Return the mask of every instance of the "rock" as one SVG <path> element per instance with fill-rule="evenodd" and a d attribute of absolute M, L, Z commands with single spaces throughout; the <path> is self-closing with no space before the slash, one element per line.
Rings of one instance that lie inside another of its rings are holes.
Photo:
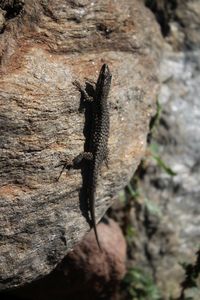
<path fill-rule="evenodd" d="M 199 201 L 200 195 L 200 118 L 200 103 L 199 99 L 200 89 L 200 46 L 199 42 L 200 18 L 200 1 L 177 1 L 178 5 L 174 14 L 180 17 L 176 19 L 177 36 L 172 32 L 165 40 L 171 44 L 163 54 L 160 73 L 160 78 L 162 85 L 159 97 L 159 102 L 161 106 L 161 113 L 158 125 L 154 130 L 154 138 L 152 142 L 157 145 L 157 156 L 177 174 L 173 177 L 152 158 L 147 160 L 140 188 L 143 194 L 156 209 L 160 212 L 156 223 L 148 216 L 148 222 L 141 217 L 141 223 L 136 225 L 140 234 L 140 240 L 138 249 L 134 251 L 135 257 L 140 257 L 134 263 L 139 265 L 144 264 L 146 269 L 150 269 L 154 278 L 162 293 L 163 299 L 178 298 L 180 294 L 181 283 L 185 277 L 185 272 L 179 263 L 193 263 L 196 258 L 195 252 L 199 249 L 200 205 Z M 199 289 L 195 289 L 195 295 L 191 299 L 200 299 Z M 184 43 L 180 45 L 180 38 L 184 34 Z M 174 19 L 168 21 L 171 28 L 171 21 L 174 27 Z M 149 236 L 149 230 L 152 226 L 154 230 Z"/>
<path fill-rule="evenodd" d="M 162 214 L 162 222 L 158 231 L 158 235 L 153 238 L 152 242 L 157 248 L 158 255 L 154 255 L 156 277 L 159 278 L 159 283 L 161 290 L 165 291 L 167 297 L 173 293 L 175 298 L 179 294 L 180 284 L 184 277 L 184 272 L 179 263 L 192 261 L 198 248 L 200 220 L 199 216 L 200 210 L 199 200 L 200 194 L 200 179 L 199 156 L 200 143 L 199 139 L 200 133 L 200 104 L 199 100 L 200 86 L 200 75 L 198 70 L 200 69 L 200 50 L 195 52 L 177 53 L 165 53 L 161 70 L 161 78 L 163 82 L 159 99 L 162 108 L 162 112 L 156 140 L 159 146 L 159 154 L 162 159 L 177 175 L 172 177 L 160 169 L 153 175 L 149 175 L 149 179 L 145 183 L 146 187 L 145 189 L 150 199 L 154 199 L 159 204 Z M 151 184 L 152 180 L 163 180 L 166 184 L 160 188 Z M 165 240 L 160 238 L 160 230 Z M 147 182 L 151 183 L 147 189 Z M 164 252 L 160 250 L 164 248 Z"/>
<path fill-rule="evenodd" d="M 59 299 L 74 299 L 72 300 L 81 299 L 116 299 L 115 296 L 118 292 L 120 286 L 120 282 L 125 275 L 126 267 L 126 243 L 120 228 L 114 221 L 106 219 L 106 223 L 100 223 L 98 226 L 98 231 L 100 238 L 103 251 L 102 253 L 98 248 L 93 230 L 85 236 L 85 239 L 71 251 L 57 268 L 49 275 L 40 280 L 7 293 L 3 293 L 5 300 L 9 297 L 23 299 L 54 300 L 59 294 Z"/>
<path fill-rule="evenodd" d="M 200 48 L 200 38 L 199 31 L 200 23 L 199 19 L 200 15 L 200 4 L 198 0 L 188 1 L 181 1 L 179 0 L 179 1 L 176 12 L 176 22 L 179 23 L 179 32 L 183 32 L 185 37 L 181 46 L 188 50 L 196 50 Z"/>
<path fill-rule="evenodd" d="M 77 290 L 76 294 L 76 298 L 88 299 L 88 295 L 91 295 L 89 299 L 95 299 L 100 298 L 100 295 L 107 295 L 107 299 L 111 299 L 118 290 L 120 281 L 121 281 L 125 274 L 126 270 L 125 261 L 126 263 L 126 245 L 125 240 L 119 227 L 114 221 L 110 220 L 108 224 L 99 223 L 98 231 L 103 252 L 100 252 L 96 242 L 93 229 L 85 238 L 80 245 L 76 246 L 74 250 L 68 254 L 62 266 L 63 271 L 66 275 L 66 280 L 71 281 L 71 288 L 73 291 Z"/>
<path fill-rule="evenodd" d="M 162 33 L 165 38 L 166 42 L 171 45 L 174 50 L 179 51 L 186 50 L 199 49 L 200 44 L 199 25 L 200 25 L 199 18 L 200 11 L 199 6 L 199 0 L 194 0 L 190 1 L 184 0 L 176 0 L 172 1 L 164 0 L 155 0 L 153 1 L 149 0 L 145 0 L 145 4 L 152 10 L 160 26 Z"/>
<path fill-rule="evenodd" d="M 110 158 L 109 170 L 103 166 L 97 189 L 96 210 L 97 221 L 101 218 L 112 202 L 112 198 L 129 180 L 144 153 L 150 117 L 155 113 L 155 101 L 159 86 L 156 76 L 156 71 L 159 60 L 162 41 L 158 28 L 151 14 L 140 1 L 127 0 L 122 3 L 110 0 L 105 0 L 94 3 L 90 1 L 41 1 L 24 1 L 13 17 L 7 19 L 5 28 L 0 37 L 1 72 L 0 91 L 0 173 L 0 289 L 4 289 L 19 286 L 49 273 L 76 244 L 81 241 L 90 227 L 84 216 L 84 204 L 80 195 L 82 178 L 80 170 L 72 170 L 63 174 L 58 182 L 57 179 L 62 168 L 61 162 L 72 159 L 84 150 L 84 113 L 79 112 L 80 94 L 71 83 L 76 79 L 84 82 L 84 76 L 96 80 L 102 63 L 108 63 L 114 78 L 109 99 L 111 120 L 111 130 L 109 142 Z"/>
<path fill-rule="evenodd" d="M 0 7 L 0 32 L 1 34 L 4 29 L 5 23 L 5 19 L 4 15 L 5 17 L 5 13 Z"/>

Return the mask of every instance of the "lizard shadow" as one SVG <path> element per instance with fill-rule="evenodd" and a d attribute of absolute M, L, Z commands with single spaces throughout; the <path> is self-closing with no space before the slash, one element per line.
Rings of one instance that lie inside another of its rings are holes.
<path fill-rule="evenodd" d="M 79 204 L 80 210 L 82 214 L 85 218 L 89 225 L 91 226 L 91 219 L 89 211 L 90 211 L 89 207 L 88 196 L 88 191 L 90 187 L 90 168 L 91 162 L 84 159 L 83 158 L 79 165 L 80 171 L 81 169 L 82 182 L 82 186 L 79 193 Z M 85 140 L 84 147 L 84 151 L 82 152 L 90 152 L 91 147 L 92 125 L 93 120 L 92 119 L 92 103 L 88 101 L 85 101 L 84 95 L 81 93 L 80 99 L 79 112 L 84 114 L 85 119 L 84 124 L 83 133 Z M 92 97 L 94 100 L 95 89 L 93 85 L 86 81 L 86 85 L 85 90 L 87 92 L 88 96 Z"/>

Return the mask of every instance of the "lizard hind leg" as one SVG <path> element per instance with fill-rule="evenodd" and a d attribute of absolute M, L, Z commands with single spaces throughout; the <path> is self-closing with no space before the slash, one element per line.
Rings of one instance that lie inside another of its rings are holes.
<path fill-rule="evenodd" d="M 63 165 L 63 167 L 57 179 L 58 182 L 60 178 L 65 169 L 69 170 L 72 169 L 79 169 L 81 166 L 81 164 L 83 161 L 84 160 L 90 161 L 93 160 L 93 154 L 90 152 L 82 152 L 71 161 L 66 161 L 62 164 L 59 165 Z"/>
<path fill-rule="evenodd" d="M 83 152 L 81 153 L 73 159 L 73 166 L 75 167 L 79 165 L 80 165 L 80 162 L 81 164 L 83 160 L 85 160 L 89 161 L 93 160 L 93 154 L 90 152 Z"/>
<path fill-rule="evenodd" d="M 73 164 L 71 161 L 69 164 L 69 161 L 65 161 L 65 162 L 59 165 L 59 166 L 63 165 L 63 167 L 57 179 L 58 182 L 60 178 L 65 169 L 66 169 L 70 170 L 73 166 Z"/>

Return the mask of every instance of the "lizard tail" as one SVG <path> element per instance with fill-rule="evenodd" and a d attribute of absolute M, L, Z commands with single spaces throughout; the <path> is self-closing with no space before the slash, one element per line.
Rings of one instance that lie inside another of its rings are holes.
<path fill-rule="evenodd" d="M 99 240 L 97 229 L 96 223 L 95 210 L 95 193 L 96 192 L 92 191 L 92 194 L 90 198 L 90 206 L 91 220 L 91 224 L 95 234 L 95 237 L 99 248 L 102 252 L 102 248 Z"/>

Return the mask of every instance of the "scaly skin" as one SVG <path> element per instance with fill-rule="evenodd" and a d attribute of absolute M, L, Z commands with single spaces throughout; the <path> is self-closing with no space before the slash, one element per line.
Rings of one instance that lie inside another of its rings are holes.
<path fill-rule="evenodd" d="M 101 249 L 96 226 L 95 209 L 95 199 L 96 189 L 99 171 L 103 162 L 105 161 L 107 165 L 108 155 L 108 143 L 110 123 L 109 117 L 109 113 L 108 102 L 107 100 L 111 84 L 111 80 L 112 76 L 108 67 L 105 63 L 101 69 L 96 85 L 94 89 L 94 94 L 92 98 L 88 96 L 88 95 L 84 88 L 76 81 L 74 83 L 81 93 L 85 100 L 91 102 L 91 110 L 92 114 L 91 119 L 92 123 L 89 150 L 87 153 L 83 153 L 81 156 L 89 161 L 89 177 L 87 191 L 87 196 L 89 204 L 90 214 L 91 220 L 91 224 L 94 229 L 95 234 L 97 243 L 100 249 Z"/>

